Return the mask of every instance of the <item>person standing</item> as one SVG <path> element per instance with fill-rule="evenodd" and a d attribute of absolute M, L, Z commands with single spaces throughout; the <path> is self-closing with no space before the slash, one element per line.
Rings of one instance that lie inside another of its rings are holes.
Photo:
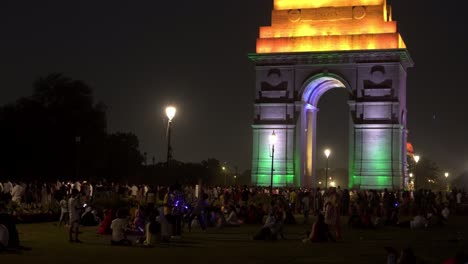
<path fill-rule="evenodd" d="M 69 214 L 67 198 L 65 195 L 61 200 L 59 204 L 61 209 L 61 213 L 60 220 L 58 226 L 60 227 L 62 223 L 66 225 L 64 226 L 68 226 L 69 224 Z"/>
<path fill-rule="evenodd" d="M 310 209 L 310 194 L 309 192 L 305 192 L 303 197 L 301 201 L 303 214 L 304 216 L 304 224 L 307 224 L 308 222 L 309 215 Z"/>
<path fill-rule="evenodd" d="M 70 223 L 69 236 L 69 241 L 72 242 L 79 243 L 83 243 L 78 238 L 81 210 L 82 208 L 80 204 L 79 192 L 77 189 L 73 189 L 71 193 L 71 197 L 68 201 L 69 219 Z M 73 239 L 73 235 L 74 233 L 74 237 Z"/>
<path fill-rule="evenodd" d="M 14 202 L 21 204 L 24 191 L 23 187 L 19 184 L 17 184 L 15 183 L 13 188 L 11 192 L 12 200 Z"/>
<path fill-rule="evenodd" d="M 13 190 L 13 186 L 12 184 L 8 179 L 3 185 L 3 192 L 6 194 L 11 194 L 12 188 Z"/>
<path fill-rule="evenodd" d="M 294 189 L 291 189 L 291 191 L 289 195 L 289 200 L 291 211 L 293 214 L 297 211 L 296 210 L 297 194 Z"/>

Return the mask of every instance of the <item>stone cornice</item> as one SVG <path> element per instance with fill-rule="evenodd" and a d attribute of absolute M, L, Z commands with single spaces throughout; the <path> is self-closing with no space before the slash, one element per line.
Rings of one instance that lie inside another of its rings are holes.
<path fill-rule="evenodd" d="M 335 64 L 358 63 L 372 63 L 379 62 L 383 63 L 388 62 L 400 62 L 405 69 L 414 66 L 414 63 L 407 49 L 393 49 L 389 50 L 374 50 L 352 51 L 313 52 L 289 53 L 252 53 L 247 56 L 259 66 L 264 65 L 288 65 L 311 64 Z"/>

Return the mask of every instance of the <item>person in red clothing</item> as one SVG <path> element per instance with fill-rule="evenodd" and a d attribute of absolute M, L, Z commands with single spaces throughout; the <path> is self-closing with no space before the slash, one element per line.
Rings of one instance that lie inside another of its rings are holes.
<path fill-rule="evenodd" d="M 309 236 L 303 240 L 304 243 L 309 242 L 321 243 L 330 241 L 334 242 L 335 240 L 330 231 L 328 226 L 325 222 L 325 218 L 323 214 L 319 214 L 316 222 L 312 225 L 312 229 Z"/>
<path fill-rule="evenodd" d="M 104 235 L 105 234 L 111 234 L 111 232 L 112 232 L 110 228 L 112 220 L 115 218 L 113 214 L 113 210 L 111 209 L 109 209 L 105 215 L 105 216 L 98 230 L 98 234 Z"/>

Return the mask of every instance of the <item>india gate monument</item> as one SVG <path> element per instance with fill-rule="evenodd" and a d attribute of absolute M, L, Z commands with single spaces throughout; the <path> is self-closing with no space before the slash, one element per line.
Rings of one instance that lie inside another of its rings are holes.
<path fill-rule="evenodd" d="M 255 63 L 256 75 L 253 129 L 252 183 L 261 186 L 270 186 L 272 176 L 273 187 L 286 186 L 316 187 L 318 181 L 316 177 L 317 161 L 320 157 L 323 163 L 323 151 L 316 148 L 316 133 L 318 105 L 321 96 L 331 89 L 346 89 L 349 95 L 350 122 L 349 127 L 349 188 L 374 189 L 401 189 L 408 185 L 406 155 L 406 89 L 407 69 L 413 66 L 413 62 L 397 29 L 397 22 L 392 19 L 392 7 L 384 0 L 274 0 L 271 26 L 261 27 L 256 45 L 256 52 L 248 57 Z M 268 139 L 274 131 L 277 140 L 273 148 Z"/>

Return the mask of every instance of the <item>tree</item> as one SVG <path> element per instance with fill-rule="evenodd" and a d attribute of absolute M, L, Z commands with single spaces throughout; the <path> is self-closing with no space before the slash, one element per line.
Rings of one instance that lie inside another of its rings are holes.
<path fill-rule="evenodd" d="M 105 145 L 106 153 L 106 167 L 105 175 L 108 180 L 119 182 L 136 176 L 140 171 L 144 158 L 139 149 L 139 142 L 137 136 L 131 133 L 124 133 L 118 132 L 107 136 Z"/>
<path fill-rule="evenodd" d="M 455 189 L 453 188 L 462 189 L 466 189 L 468 186 L 468 171 L 464 171 L 457 176 L 453 178 L 453 180 L 452 181 L 449 177 L 449 183 L 450 189 Z"/>
<path fill-rule="evenodd" d="M 51 74 L 43 78 L 40 78 L 34 82 L 32 96 L 20 98 L 17 102 L 0 108 L 0 124 L 2 128 L 0 133 L 0 166 L 1 174 L 7 175 L 13 178 L 29 180 L 35 179 L 49 181 L 59 178 L 71 180 L 78 177 L 82 178 L 95 174 L 106 134 L 106 117 L 104 104 L 100 103 L 95 104 L 91 88 L 84 81 L 73 80 L 60 74 Z"/>
<path fill-rule="evenodd" d="M 412 173 L 415 181 L 416 189 L 429 189 L 438 190 L 445 187 L 445 183 L 443 179 L 442 180 L 442 175 L 438 166 L 435 162 L 426 158 L 421 158 L 417 164 L 415 162 L 413 159 L 408 159 L 409 172 Z"/>

